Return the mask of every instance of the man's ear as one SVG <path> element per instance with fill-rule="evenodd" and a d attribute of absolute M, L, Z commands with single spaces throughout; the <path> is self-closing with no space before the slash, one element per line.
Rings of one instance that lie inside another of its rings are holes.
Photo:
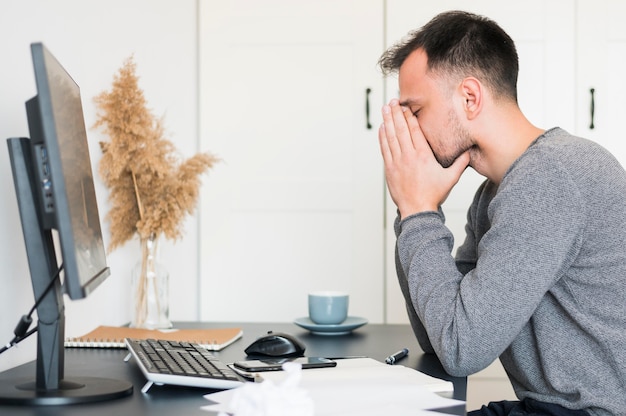
<path fill-rule="evenodd" d="M 460 87 L 461 95 L 464 101 L 464 111 L 468 120 L 476 118 L 482 109 L 484 96 L 483 95 L 483 85 L 475 77 L 467 77 L 461 82 Z"/>

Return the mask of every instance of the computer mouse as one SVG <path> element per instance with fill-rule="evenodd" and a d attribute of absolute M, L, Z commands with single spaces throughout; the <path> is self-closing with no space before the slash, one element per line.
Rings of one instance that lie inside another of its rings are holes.
<path fill-rule="evenodd" d="M 303 343 L 294 336 L 285 333 L 269 331 L 266 335 L 260 337 L 252 343 L 244 350 L 247 355 L 252 356 L 281 357 L 289 357 L 302 356 L 306 348 Z"/>

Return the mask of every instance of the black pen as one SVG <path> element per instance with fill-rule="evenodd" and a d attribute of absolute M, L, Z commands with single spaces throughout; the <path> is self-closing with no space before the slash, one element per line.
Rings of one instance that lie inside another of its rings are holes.
<path fill-rule="evenodd" d="M 408 355 L 409 351 L 407 348 L 405 348 L 387 357 L 385 360 L 386 363 L 391 365 L 395 364 L 395 363 Z"/>

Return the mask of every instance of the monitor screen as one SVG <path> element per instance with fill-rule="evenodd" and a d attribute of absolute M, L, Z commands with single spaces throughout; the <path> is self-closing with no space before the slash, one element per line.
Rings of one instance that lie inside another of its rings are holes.
<path fill-rule="evenodd" d="M 44 226 L 57 230 L 64 270 L 64 290 L 72 299 L 83 298 L 109 275 L 106 260 L 93 181 L 91 165 L 79 87 L 52 54 L 40 42 L 31 46 L 38 95 L 27 103 L 29 126 L 35 161 L 39 177 L 41 204 Z"/>

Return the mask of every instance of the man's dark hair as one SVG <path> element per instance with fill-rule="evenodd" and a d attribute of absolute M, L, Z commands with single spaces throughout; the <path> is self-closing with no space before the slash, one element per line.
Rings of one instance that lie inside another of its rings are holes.
<path fill-rule="evenodd" d="M 410 32 L 407 38 L 387 50 L 379 60 L 379 65 L 385 75 L 399 71 L 400 67 L 411 53 L 421 47 L 426 53 L 428 69 L 444 76 L 451 75 L 460 77 L 473 76 L 490 87 L 496 96 L 505 96 L 517 101 L 517 80 L 519 68 L 518 57 L 513 39 L 496 23 L 485 17 L 462 11 L 450 11 L 439 14 L 417 31 Z"/>

